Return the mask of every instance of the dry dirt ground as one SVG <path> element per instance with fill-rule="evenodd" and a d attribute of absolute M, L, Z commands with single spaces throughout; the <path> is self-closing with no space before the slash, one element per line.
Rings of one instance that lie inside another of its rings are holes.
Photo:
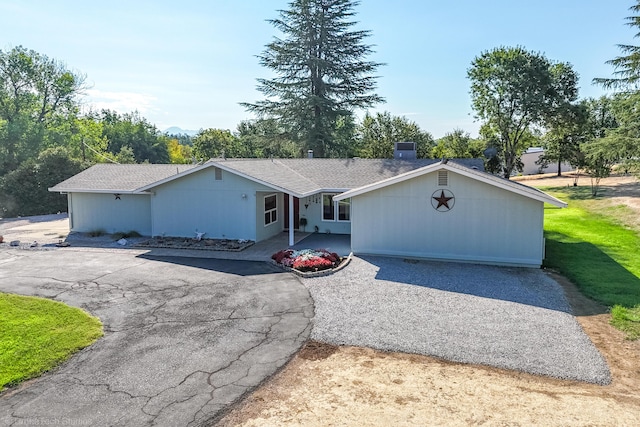
<path fill-rule="evenodd" d="M 482 366 L 459 364 L 423 356 L 382 352 L 357 347 L 337 347 L 314 342 L 308 343 L 286 367 L 227 414 L 217 425 L 223 426 L 278 426 L 282 425 L 337 426 L 490 425 L 515 426 L 543 425 L 548 426 L 634 426 L 640 423 L 640 341 L 625 341 L 623 334 L 610 326 L 606 308 L 582 296 L 571 283 L 562 277 L 549 273 L 563 286 L 579 322 L 608 362 L 614 380 L 610 386 L 603 386 L 559 380 Z M 601 182 L 612 203 L 628 205 L 640 215 L 640 183 L 633 177 L 611 177 Z M 558 186 L 573 185 L 573 178 L 545 178 L 536 182 L 535 186 Z M 578 185 L 589 185 L 589 178 L 581 177 Z"/>
<path fill-rule="evenodd" d="M 0 219 L 0 234 L 3 238 L 5 244 L 9 244 L 12 240 L 18 240 L 23 244 L 28 244 L 37 242 L 39 246 L 46 245 L 52 245 L 66 239 L 69 233 L 69 222 L 67 214 L 54 214 L 50 215 L 46 215 L 18 218 Z"/>

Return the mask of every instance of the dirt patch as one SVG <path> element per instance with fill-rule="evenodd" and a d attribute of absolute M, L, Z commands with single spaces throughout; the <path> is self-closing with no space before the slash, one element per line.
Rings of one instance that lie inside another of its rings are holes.
<path fill-rule="evenodd" d="M 3 237 L 4 243 L 0 243 L 0 245 L 8 246 L 11 241 L 20 241 L 20 247 L 29 247 L 36 242 L 39 247 L 47 245 L 51 246 L 66 239 L 69 232 L 69 222 L 66 214 L 53 214 L 51 215 L 46 215 L 18 218 L 0 219 L 0 233 Z"/>
<path fill-rule="evenodd" d="M 308 343 L 286 368 L 250 396 L 216 425 L 224 426 L 303 425 L 455 425 L 584 425 L 635 425 L 640 408 L 640 342 L 625 341 L 623 334 L 611 327 L 605 308 L 581 295 L 569 281 L 553 275 L 562 284 L 583 328 L 607 360 L 611 368 L 613 383 L 607 386 L 565 381 L 483 366 L 460 364 L 419 355 L 388 353 L 362 348 L 333 346 L 315 342 Z"/>
<path fill-rule="evenodd" d="M 281 372 L 249 396 L 216 425 L 224 426 L 303 425 L 504 425 L 515 426 L 542 425 L 547 426 L 588 425 L 593 426 L 636 425 L 640 408 L 640 341 L 626 341 L 623 333 L 610 326 L 607 308 L 585 297 L 567 279 L 552 272 L 548 272 L 563 288 L 579 323 L 609 364 L 613 381 L 607 386 L 560 380 L 483 366 L 454 363 L 425 356 L 382 352 L 364 348 L 333 346 L 315 342 L 309 342 Z M 626 205 L 640 213 L 640 186 L 636 178 L 623 176 L 603 179 L 601 183 L 607 195 L 607 203 Z M 526 183 L 541 187 L 573 186 L 573 176 L 549 177 Z M 578 185 L 590 185 L 588 177 L 581 177 Z M 530 181 L 531 177 L 522 177 L 521 181 Z"/>

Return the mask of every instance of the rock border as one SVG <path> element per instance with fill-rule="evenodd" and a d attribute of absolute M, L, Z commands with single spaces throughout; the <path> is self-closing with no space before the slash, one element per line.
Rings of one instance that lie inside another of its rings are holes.
<path fill-rule="evenodd" d="M 238 240 L 230 239 L 204 239 L 196 242 L 213 241 L 234 241 L 242 246 L 239 248 L 226 248 L 213 245 L 183 245 L 179 243 L 156 243 L 148 244 L 154 240 L 153 238 L 131 245 L 132 247 L 141 248 L 155 248 L 170 249 L 193 250 L 211 251 L 232 252 L 240 252 L 254 245 L 256 241 L 248 241 L 244 243 L 239 243 Z M 170 238 L 168 237 L 164 239 L 189 240 L 193 240 L 188 238 Z"/>

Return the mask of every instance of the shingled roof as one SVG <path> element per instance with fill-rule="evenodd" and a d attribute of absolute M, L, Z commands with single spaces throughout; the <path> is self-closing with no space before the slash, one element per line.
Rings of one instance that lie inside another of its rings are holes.
<path fill-rule="evenodd" d="M 322 191 L 344 191 L 373 183 L 439 162 L 437 159 L 421 159 L 411 160 L 389 159 L 355 159 L 245 159 L 211 160 L 216 166 L 260 182 L 267 183 L 286 190 L 297 196 L 302 197 Z M 483 162 L 479 159 L 459 159 L 454 161 L 476 168 L 483 169 Z"/>
<path fill-rule="evenodd" d="M 149 164 L 131 165 L 99 164 L 88 169 L 51 188 L 50 191 L 73 192 L 141 193 L 167 182 L 209 167 L 216 167 L 299 197 L 303 197 L 322 191 L 345 191 L 367 185 L 439 162 L 437 159 L 400 160 L 396 159 L 317 159 L 213 159 L 202 165 L 153 165 Z M 483 170 L 483 162 L 479 159 L 458 159 L 450 161 L 459 163 L 468 167 Z"/>
<path fill-rule="evenodd" d="M 83 192 L 106 193 L 133 193 L 142 187 L 195 168 L 197 165 L 153 164 L 97 164 L 48 189 L 53 192 Z"/>

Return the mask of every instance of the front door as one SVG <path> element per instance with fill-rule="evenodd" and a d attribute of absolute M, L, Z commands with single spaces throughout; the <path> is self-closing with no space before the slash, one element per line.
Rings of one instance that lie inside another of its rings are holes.
<path fill-rule="evenodd" d="M 284 228 L 289 230 L 289 195 L 284 193 Z M 294 220 L 294 229 L 299 229 L 299 198 L 294 197 L 293 201 L 294 209 L 294 214 L 293 212 Z"/>

